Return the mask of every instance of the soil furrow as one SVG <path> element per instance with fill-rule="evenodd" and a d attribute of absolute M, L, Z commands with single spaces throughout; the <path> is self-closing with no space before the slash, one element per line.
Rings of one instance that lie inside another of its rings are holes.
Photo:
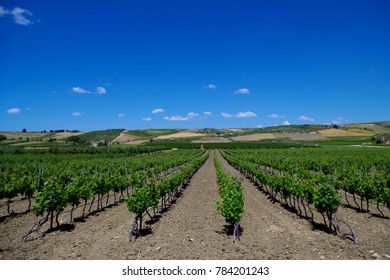
<path fill-rule="evenodd" d="M 232 238 L 226 235 L 224 228 L 225 223 L 223 218 L 217 213 L 213 201 L 219 199 L 216 175 L 213 159 L 213 154 L 210 152 L 210 156 L 205 163 L 193 177 L 183 194 L 171 208 L 161 219 L 156 226 L 152 226 L 152 234 L 137 239 L 131 246 L 131 250 L 129 250 L 129 257 L 139 259 L 207 259 L 236 258 Z"/>

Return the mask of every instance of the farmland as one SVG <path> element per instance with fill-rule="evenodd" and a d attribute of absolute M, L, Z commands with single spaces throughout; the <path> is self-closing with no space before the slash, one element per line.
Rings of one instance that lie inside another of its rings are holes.
<path fill-rule="evenodd" d="M 212 129 L 208 128 L 204 129 L 156 129 L 140 130 L 110 129 L 85 132 L 64 130 L 33 132 L 0 132 L 0 134 L 6 139 L 0 142 L 0 152 L 5 149 L 13 150 L 23 148 L 33 149 L 45 147 L 64 149 L 71 148 L 79 147 L 125 145 L 141 145 L 148 146 L 152 141 L 154 146 L 167 141 L 173 141 L 193 143 L 192 148 L 196 148 L 201 145 L 194 145 L 198 143 L 245 142 L 286 143 L 298 142 L 308 145 L 332 145 L 336 143 L 343 145 L 376 145 L 378 141 L 384 136 L 390 135 L 390 128 L 387 122 L 377 122 L 379 123 L 355 124 L 342 126 L 310 125 L 299 125 L 277 126 L 249 129 Z"/>
<path fill-rule="evenodd" d="M 1 155 L 0 170 L 1 191 L 0 218 L 0 259 L 361 259 L 390 259 L 389 187 L 390 150 L 359 147 L 317 147 L 295 143 L 249 142 L 203 143 L 204 149 L 200 149 L 201 144 L 183 140 L 152 141 L 139 149 L 118 147 L 59 151 L 56 155 L 41 151 L 16 153 L 7 151 Z M 234 184 L 239 184 L 242 194 L 234 192 Z M 236 198 L 241 196 L 243 200 L 239 205 Z M 230 189 L 224 189 L 224 185 L 231 185 Z M 222 204 L 230 200 L 230 204 Z"/>

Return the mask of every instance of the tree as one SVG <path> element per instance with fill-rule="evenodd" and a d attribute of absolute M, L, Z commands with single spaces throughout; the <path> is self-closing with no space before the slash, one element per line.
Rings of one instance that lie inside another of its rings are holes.
<path fill-rule="evenodd" d="M 70 136 L 68 139 L 68 141 L 69 141 L 74 145 L 78 143 L 81 143 L 81 138 L 78 136 L 72 135 L 74 136 Z"/>
<path fill-rule="evenodd" d="M 26 133 L 27 131 L 24 127 L 22 131 L 24 133 Z"/>
<path fill-rule="evenodd" d="M 8 138 L 6 136 L 2 135 L 0 135 L 0 142 L 5 140 Z"/>

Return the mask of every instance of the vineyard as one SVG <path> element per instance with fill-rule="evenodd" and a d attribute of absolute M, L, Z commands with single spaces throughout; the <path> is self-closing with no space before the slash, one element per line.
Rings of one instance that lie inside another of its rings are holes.
<path fill-rule="evenodd" d="M 154 149 L 144 153 L 45 154 L 41 153 L 7 154 L 0 155 L 0 259 L 295 259 L 390 259 L 390 151 L 386 149 L 348 148 L 297 148 L 261 149 L 219 148 L 215 145 L 213 150 L 193 149 L 166 150 Z"/>

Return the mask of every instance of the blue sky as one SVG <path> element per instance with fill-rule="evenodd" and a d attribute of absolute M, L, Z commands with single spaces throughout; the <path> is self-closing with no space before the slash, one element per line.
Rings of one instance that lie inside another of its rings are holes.
<path fill-rule="evenodd" d="M 4 0 L 0 2 L 0 131 L 18 131 L 25 128 L 29 131 L 57 129 L 77 129 L 83 131 L 114 128 L 138 129 L 151 128 L 205 128 L 250 127 L 314 123 L 318 124 L 366 122 L 390 120 L 390 1 L 302 1 L 210 0 L 168 1 L 158 0 L 98 1 L 68 1 Z"/>

